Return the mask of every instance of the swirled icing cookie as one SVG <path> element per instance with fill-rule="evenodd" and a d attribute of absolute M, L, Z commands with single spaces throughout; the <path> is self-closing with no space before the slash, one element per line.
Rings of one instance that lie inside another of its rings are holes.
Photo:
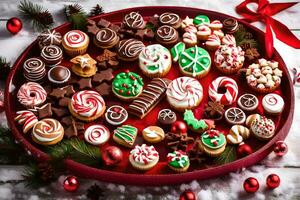
<path fill-rule="evenodd" d="M 89 43 L 89 38 L 87 34 L 79 30 L 71 30 L 65 34 L 63 38 L 62 45 L 65 51 L 69 56 L 73 57 L 84 54 L 87 50 Z"/>
<path fill-rule="evenodd" d="M 138 130 L 136 127 L 129 125 L 123 125 L 114 130 L 113 139 L 115 142 L 126 147 L 130 147 L 129 148 L 133 147 L 134 143 L 135 142 Z"/>
<path fill-rule="evenodd" d="M 36 117 L 34 113 L 28 110 L 21 110 L 23 111 L 19 111 L 15 114 L 17 114 L 17 117 L 15 117 L 15 121 L 19 122 L 18 123 L 18 124 L 23 125 L 23 132 L 24 134 L 28 132 L 29 130 L 33 128 L 34 125 L 38 122 L 38 118 Z"/>
<path fill-rule="evenodd" d="M 264 110 L 267 114 L 274 115 L 278 115 L 283 111 L 284 107 L 284 101 L 282 97 L 277 94 L 273 93 L 271 93 L 266 95 L 265 95 L 263 99 L 262 100 L 262 105 Z"/>
<path fill-rule="evenodd" d="M 17 97 L 20 103 L 24 106 L 28 108 L 33 108 L 42 104 L 46 101 L 47 93 L 41 85 L 37 83 L 32 82 L 28 82 L 28 83 L 23 84 L 20 88 L 17 94 Z"/>
<path fill-rule="evenodd" d="M 108 108 L 105 114 L 105 118 L 108 123 L 112 125 L 119 125 L 126 121 L 128 117 L 128 115 L 127 111 L 123 107 L 118 105 L 115 105 Z"/>
<path fill-rule="evenodd" d="M 167 99 L 171 107 L 179 111 L 183 111 L 186 109 L 192 109 L 198 106 L 202 100 L 203 96 L 203 90 L 202 86 L 199 81 L 193 78 L 187 77 L 180 77 L 176 79 L 175 79 L 170 83 L 166 92 L 167 96 Z"/>
<path fill-rule="evenodd" d="M 198 15 L 193 19 L 193 23 L 198 26 L 203 25 L 209 25 L 210 23 L 210 18 L 209 20 L 208 16 L 204 15 Z"/>
<path fill-rule="evenodd" d="M 199 78 L 203 77 L 209 73 L 211 66 L 211 60 L 210 56 L 207 51 L 202 48 L 198 47 L 195 46 L 187 49 L 180 54 L 179 60 L 179 64 L 181 73 L 185 75 Z"/>
<path fill-rule="evenodd" d="M 49 46 L 45 46 L 41 51 L 41 57 L 46 64 L 51 66 L 56 65 L 60 63 L 61 63 L 63 57 L 63 53 L 61 48 L 55 45 L 51 45 Z"/>
<path fill-rule="evenodd" d="M 188 157 L 186 153 L 180 150 L 177 150 L 171 153 L 168 153 L 167 157 L 168 163 L 169 168 L 177 172 L 183 172 L 187 171 L 190 165 L 189 157 Z"/>
<path fill-rule="evenodd" d="M 152 168 L 158 163 L 159 159 L 159 155 L 155 148 L 153 146 L 149 146 L 145 144 L 140 145 L 142 146 L 137 145 L 130 151 L 129 160 L 132 166 L 137 169 L 142 170 L 148 170 Z"/>
<path fill-rule="evenodd" d="M 70 102 L 68 106 L 69 110 L 73 116 L 81 120 L 86 121 L 92 121 L 100 117 L 105 111 L 105 103 L 101 95 L 98 93 L 94 91 L 88 90 L 84 90 L 78 92 L 73 95 Z"/>
<path fill-rule="evenodd" d="M 227 33 L 228 33 L 232 34 L 236 32 L 238 28 L 238 23 L 236 19 L 230 18 L 228 18 L 224 20 L 223 23 L 223 30 Z"/>
<path fill-rule="evenodd" d="M 179 37 L 177 30 L 172 27 L 167 25 L 163 25 L 157 29 L 155 37 L 158 42 L 164 45 L 171 45 L 175 44 L 178 40 L 178 36 Z"/>
<path fill-rule="evenodd" d="M 159 142 L 163 140 L 165 136 L 164 131 L 163 129 L 157 126 L 150 126 L 148 127 L 144 129 L 143 129 L 142 133 L 143 137 L 146 141 L 151 143 L 155 143 Z"/>
<path fill-rule="evenodd" d="M 171 57 L 170 53 L 168 49 L 159 44 L 153 44 L 155 45 L 150 45 L 143 49 L 139 56 L 139 66 L 143 73 L 147 76 L 151 78 L 159 77 L 163 77 L 170 71 L 171 67 Z"/>
<path fill-rule="evenodd" d="M 246 93 L 239 97 L 238 102 L 237 102 L 240 108 L 246 111 L 254 111 L 258 106 L 258 99 L 255 95 Z"/>
<path fill-rule="evenodd" d="M 140 95 L 142 91 L 144 83 L 143 82 L 142 78 L 137 74 L 133 72 L 125 71 L 127 72 L 122 72 L 116 75 L 112 83 L 112 90 L 115 95 L 119 98 L 123 100 L 127 100 L 128 101 L 133 99 Z"/>
<path fill-rule="evenodd" d="M 176 29 L 180 27 L 181 25 L 181 21 L 182 21 L 180 17 L 178 17 L 180 16 L 174 13 L 167 12 L 165 13 L 164 13 L 159 16 L 159 20 L 160 24 L 164 25 L 168 25 L 171 26 Z"/>
<path fill-rule="evenodd" d="M 225 150 L 226 144 L 226 139 L 224 135 L 224 134 L 217 130 L 211 129 L 212 130 L 208 130 L 201 135 L 201 143 L 200 145 L 201 147 L 204 151 L 206 153 L 210 156 L 214 157 L 218 156 Z"/>
<path fill-rule="evenodd" d="M 212 31 L 211 30 L 207 25 L 200 25 L 199 27 L 198 25 L 197 38 L 202 41 L 208 40 L 209 36 L 210 36 Z"/>
<path fill-rule="evenodd" d="M 236 41 L 234 35 L 228 34 L 226 34 L 222 39 L 221 43 L 223 44 L 221 45 L 229 45 L 236 46 Z"/>
<path fill-rule="evenodd" d="M 224 115 L 226 120 L 228 123 L 233 125 L 242 124 L 246 121 L 246 116 L 244 112 L 239 108 L 234 107 L 230 107 L 232 108 L 227 109 Z"/>
<path fill-rule="evenodd" d="M 175 112 L 170 109 L 163 109 L 159 111 L 158 116 L 158 123 L 162 125 L 170 125 L 174 123 L 176 121 L 177 117 Z"/>
<path fill-rule="evenodd" d="M 24 76 L 27 81 L 36 82 L 41 82 L 44 77 L 45 77 L 46 73 L 45 64 L 41 59 L 37 58 L 30 58 L 26 60 L 23 65 L 23 70 Z"/>
<path fill-rule="evenodd" d="M 272 120 L 267 118 L 264 116 L 258 114 L 254 114 L 249 116 L 248 115 L 246 122 L 247 126 L 249 127 L 252 134 L 257 138 L 261 140 L 268 140 L 272 138 L 274 136 L 275 132 L 275 124 Z"/>
<path fill-rule="evenodd" d="M 39 46 L 41 49 L 45 46 L 54 45 L 60 46 L 62 41 L 62 37 L 60 33 L 55 30 L 53 30 L 47 29 L 40 34 L 37 39 L 38 41 Z"/>
<path fill-rule="evenodd" d="M 60 122 L 54 119 L 47 118 L 39 121 L 34 125 L 32 133 L 32 139 L 37 143 L 43 145 L 53 145 L 57 143 L 63 139 L 64 133 L 64 129 Z"/>
<path fill-rule="evenodd" d="M 97 70 L 97 68 L 96 66 L 97 62 L 88 54 L 83 54 L 85 55 L 80 55 L 73 58 L 69 61 L 73 63 L 71 70 L 77 75 L 83 77 L 90 77 L 96 74 Z"/>
<path fill-rule="evenodd" d="M 171 51 L 171 54 L 174 62 L 177 62 L 178 61 L 181 54 L 185 49 L 185 43 L 181 42 L 178 43 L 172 47 L 170 51 Z"/>
<path fill-rule="evenodd" d="M 214 34 L 210 35 L 209 35 L 206 42 L 205 43 L 206 49 L 211 50 L 209 51 L 213 51 L 215 50 L 221 45 L 221 41 L 219 37 L 220 36 L 218 36 Z"/>
<path fill-rule="evenodd" d="M 218 30 L 222 29 L 223 25 L 219 20 L 216 20 L 212 21 L 209 25 L 209 27 L 213 30 Z"/>
<path fill-rule="evenodd" d="M 127 28 L 136 29 L 141 29 L 145 28 L 146 23 L 144 21 L 143 17 L 137 12 L 132 12 L 130 13 L 125 15 L 123 22 L 123 23 Z"/>
<path fill-rule="evenodd" d="M 93 125 L 91 126 L 90 126 L 85 130 L 84 137 L 87 142 L 93 145 L 101 145 L 105 143 L 109 140 L 110 134 L 109 130 L 104 126 L 102 125 Z"/>
<path fill-rule="evenodd" d="M 109 28 L 101 28 L 97 33 L 94 38 L 94 43 L 97 47 L 102 48 L 111 48 L 116 45 L 119 41 L 119 37 L 115 31 Z"/>
<path fill-rule="evenodd" d="M 133 61 L 137 59 L 140 53 L 145 47 L 145 46 L 141 41 L 134 39 L 124 39 L 119 42 L 116 47 L 117 51 L 118 58 L 125 61 Z"/>

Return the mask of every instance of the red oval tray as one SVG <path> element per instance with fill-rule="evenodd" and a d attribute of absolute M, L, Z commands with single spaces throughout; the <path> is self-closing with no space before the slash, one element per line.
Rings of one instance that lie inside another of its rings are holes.
<path fill-rule="evenodd" d="M 125 184 L 146 185 L 156 185 L 177 184 L 190 181 L 196 179 L 205 179 L 222 175 L 254 164 L 266 157 L 270 153 L 275 142 L 284 139 L 288 133 L 292 122 L 294 110 L 294 96 L 292 82 L 285 64 L 276 50 L 272 59 L 278 61 L 284 74 L 282 81 L 281 90 L 279 91 L 285 99 L 286 106 L 284 111 L 280 117 L 276 119 L 277 129 L 276 134 L 269 142 L 259 144 L 257 147 L 253 146 L 255 152 L 248 156 L 230 163 L 218 166 L 212 166 L 208 168 L 194 169 L 185 173 L 179 174 L 163 170 L 158 174 L 156 169 L 146 173 L 140 173 L 135 170 L 120 169 L 114 170 L 107 168 L 97 169 L 69 160 L 65 160 L 65 164 L 70 172 L 83 177 L 97 179 L 103 181 Z M 25 59 L 29 56 L 37 45 L 36 40 L 22 53 L 15 63 L 11 71 L 7 80 L 5 94 L 5 109 L 8 123 L 17 141 L 21 142 L 25 149 L 38 159 L 43 160 L 49 159 L 49 156 L 29 141 L 19 129 L 14 121 L 14 116 L 16 111 L 14 91 L 14 84 L 21 80 L 16 75 Z M 193 17 L 200 13 L 208 16 L 212 19 L 222 20 L 231 16 L 215 12 L 194 8 L 162 6 L 156 7 L 140 7 L 120 10 L 91 18 L 96 20 L 102 18 L 106 19 L 112 22 L 120 22 L 126 14 L 133 11 L 137 11 L 142 14 L 146 18 L 155 14 L 159 14 L 167 11 L 176 13 L 183 17 L 188 16 Z M 260 44 L 264 44 L 264 33 L 258 29 L 243 21 L 237 20 L 242 24 L 248 28 L 254 35 Z M 71 29 L 70 24 L 64 24 L 56 28 L 57 31 L 64 33 Z M 213 77 L 209 77 L 204 80 L 208 83 Z M 204 89 L 207 85 L 201 79 Z M 137 124 L 142 124 L 142 121 L 137 121 Z M 248 90 L 243 88 L 244 92 Z"/>

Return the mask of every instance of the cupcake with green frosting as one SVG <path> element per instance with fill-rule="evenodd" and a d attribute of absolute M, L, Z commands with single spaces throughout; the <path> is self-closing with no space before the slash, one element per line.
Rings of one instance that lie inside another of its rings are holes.
<path fill-rule="evenodd" d="M 171 169 L 177 172 L 186 172 L 188 169 L 190 165 L 190 162 L 188 157 L 186 153 L 180 150 L 179 150 L 172 152 L 167 155 L 168 165 L 170 168 Z"/>

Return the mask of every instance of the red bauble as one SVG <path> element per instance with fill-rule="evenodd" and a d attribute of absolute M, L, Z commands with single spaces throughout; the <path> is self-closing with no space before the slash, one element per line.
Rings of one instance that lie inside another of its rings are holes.
<path fill-rule="evenodd" d="M 239 158 L 244 157 L 253 153 L 253 152 L 252 148 L 248 145 L 242 142 L 243 143 L 240 143 L 237 149 L 237 154 Z"/>
<path fill-rule="evenodd" d="M 273 189 L 278 187 L 280 184 L 280 177 L 276 174 L 271 174 L 267 177 L 266 182 L 267 186 L 269 189 Z"/>
<path fill-rule="evenodd" d="M 7 30 L 12 34 L 17 34 L 22 28 L 22 21 L 18 18 L 15 17 L 11 18 L 7 21 L 6 26 Z"/>
<path fill-rule="evenodd" d="M 288 147 L 286 143 L 283 141 L 277 141 L 274 146 L 274 153 L 278 156 L 280 157 L 285 155 L 288 151 Z"/>
<path fill-rule="evenodd" d="M 179 200 L 196 200 L 197 199 L 196 196 L 192 190 L 185 190 L 180 196 Z"/>
<path fill-rule="evenodd" d="M 187 124 L 186 126 L 185 122 L 181 121 L 177 120 L 179 121 L 175 121 L 172 125 L 171 128 L 171 132 L 174 133 L 180 133 L 184 134 L 187 133 Z"/>
<path fill-rule="evenodd" d="M 250 178 L 247 178 L 244 182 L 243 186 L 245 191 L 249 193 L 255 193 L 259 188 L 259 183 L 256 178 L 252 177 L 248 177 Z"/>
<path fill-rule="evenodd" d="M 71 192 L 75 192 L 78 188 L 80 184 L 77 178 L 78 177 L 72 176 L 67 176 L 63 183 L 63 186 L 66 191 Z"/>

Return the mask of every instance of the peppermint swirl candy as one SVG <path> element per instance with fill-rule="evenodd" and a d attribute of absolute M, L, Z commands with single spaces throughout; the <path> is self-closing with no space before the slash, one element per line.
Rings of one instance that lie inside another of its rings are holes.
<path fill-rule="evenodd" d="M 168 100 L 173 104 L 178 106 L 179 107 L 192 107 L 196 105 L 203 97 L 203 90 L 202 86 L 199 81 L 193 78 L 189 77 L 179 77 L 170 83 L 166 92 Z"/>
<path fill-rule="evenodd" d="M 87 128 L 84 134 L 85 141 L 93 145 L 101 145 L 108 141 L 109 137 L 110 137 L 110 133 L 108 129 L 105 126 L 101 125 L 93 125 Z"/>
<path fill-rule="evenodd" d="M 139 55 L 141 51 L 145 48 L 145 46 L 141 41 L 134 39 L 125 39 L 120 41 L 117 46 L 118 52 L 118 54 L 122 57 L 133 58 Z"/>
<path fill-rule="evenodd" d="M 100 44 L 109 44 L 116 40 L 117 39 L 117 35 L 116 32 L 111 29 L 107 28 L 103 28 L 101 29 L 100 29 L 97 33 L 95 37 L 96 41 Z"/>
<path fill-rule="evenodd" d="M 171 13 L 167 12 L 162 14 L 161 14 L 159 18 L 159 20 L 161 24 L 173 26 L 177 24 L 180 20 L 180 19 L 179 15 L 178 15 L 174 13 Z"/>
<path fill-rule="evenodd" d="M 61 48 L 55 45 L 49 45 L 51 46 L 46 46 L 42 49 L 41 53 L 41 57 L 42 57 L 44 61 L 46 61 L 50 63 L 56 62 L 59 62 L 62 57 L 62 52 Z M 55 63 L 57 64 L 59 63 Z"/>
<path fill-rule="evenodd" d="M 175 40 L 178 36 L 178 32 L 172 27 L 167 25 L 163 25 L 165 26 L 162 26 L 158 28 L 156 33 L 159 40 L 166 41 L 166 42 Z"/>
<path fill-rule="evenodd" d="M 17 117 L 15 117 L 15 121 L 19 122 L 18 123 L 18 124 L 23 125 L 23 133 L 27 133 L 38 121 L 38 119 L 33 112 L 32 112 L 28 110 L 21 110 L 23 111 L 19 111 L 15 114 L 17 114 Z"/>
<path fill-rule="evenodd" d="M 47 95 L 47 93 L 41 85 L 37 83 L 33 82 L 30 82 L 23 84 L 20 88 L 17 94 L 17 97 L 20 103 L 26 107 L 33 108 L 36 106 L 40 105 L 45 102 Z"/>
<path fill-rule="evenodd" d="M 102 113 L 103 108 L 105 105 L 105 103 L 101 95 L 98 93 L 94 91 L 88 90 L 83 90 L 85 91 L 80 91 L 76 93 L 72 96 L 71 103 L 70 105 L 74 112 L 81 116 L 86 117 L 90 117 L 97 116 L 101 111 Z"/>
<path fill-rule="evenodd" d="M 128 27 L 134 29 L 140 29 L 144 28 L 145 24 L 143 18 L 139 13 L 135 12 L 132 12 L 126 15 L 125 16 L 123 23 Z"/>
<path fill-rule="evenodd" d="M 227 45 L 231 45 L 236 46 L 236 42 L 235 37 L 231 34 L 226 34 L 222 39 L 222 44 Z"/>
<path fill-rule="evenodd" d="M 79 30 L 72 30 L 68 32 L 64 35 L 64 41 L 66 45 L 74 48 L 79 47 L 81 47 L 84 43 L 88 41 L 88 36 L 83 32 Z"/>
<path fill-rule="evenodd" d="M 152 146 L 148 146 L 145 144 L 140 145 L 142 146 L 136 145 L 134 149 L 130 151 L 130 153 L 134 161 L 140 164 L 146 164 L 158 161 L 159 157 L 159 155 L 155 148 Z"/>
<path fill-rule="evenodd" d="M 38 142 L 45 143 L 52 142 L 60 138 L 62 139 L 62 138 L 64 134 L 64 129 L 60 122 L 54 119 L 47 118 L 39 121 L 34 125 L 32 133 L 32 137 Z"/>
<path fill-rule="evenodd" d="M 30 58 L 26 60 L 23 65 L 24 77 L 25 77 L 27 81 L 36 82 L 41 80 L 45 77 L 46 73 L 45 65 L 43 61 L 41 59 L 37 58 Z"/>
<path fill-rule="evenodd" d="M 269 113 L 272 114 L 276 114 L 281 113 L 284 107 L 284 101 L 282 97 L 277 94 L 273 93 L 265 95 L 262 101 L 263 108 Z"/>

